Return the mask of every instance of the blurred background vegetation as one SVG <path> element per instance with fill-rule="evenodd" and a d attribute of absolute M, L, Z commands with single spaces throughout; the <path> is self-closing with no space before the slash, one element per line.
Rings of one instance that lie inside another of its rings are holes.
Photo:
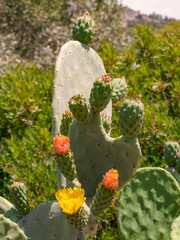
<path fill-rule="evenodd" d="M 140 166 L 154 166 L 165 167 L 163 156 L 163 146 L 166 140 L 179 140 L 180 116 L 180 21 L 164 18 L 155 14 L 148 16 L 138 13 L 135 19 L 125 21 L 126 13 L 131 9 L 126 9 L 114 0 L 83 1 L 59 0 L 0 0 L 0 7 L 0 94 L 1 103 L 0 108 L 1 121 L 0 126 L 0 195 L 11 201 L 8 188 L 13 181 L 22 181 L 27 185 L 29 200 L 32 207 L 43 201 L 53 200 L 57 187 L 51 131 L 51 104 L 55 59 L 62 44 L 71 39 L 71 28 L 75 18 L 86 11 L 90 12 L 96 23 L 96 34 L 91 45 L 103 59 L 106 70 L 111 73 L 113 77 L 120 77 L 125 76 L 128 86 L 127 98 L 141 99 L 145 107 L 144 125 L 138 137 L 140 141 L 143 157 Z M 88 239 L 104 239 L 109 240 L 118 239 L 116 224 L 116 198 L 112 204 L 100 218 L 99 229 L 97 235 Z M 115 137 L 121 134 L 118 127 L 118 111 L 121 101 L 113 106 L 113 119 L 111 136 Z"/>

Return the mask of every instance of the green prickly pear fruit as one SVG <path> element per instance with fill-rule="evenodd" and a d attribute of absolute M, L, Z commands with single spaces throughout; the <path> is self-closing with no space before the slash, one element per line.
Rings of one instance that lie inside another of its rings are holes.
<path fill-rule="evenodd" d="M 122 103 L 119 114 L 119 118 L 120 128 L 121 132 L 125 137 L 130 138 L 134 137 L 138 132 L 140 129 L 142 125 L 143 117 L 143 104 L 139 101 L 130 100 L 126 100 Z"/>
<path fill-rule="evenodd" d="M 92 116 L 92 115 L 89 103 L 88 102 L 82 95 L 78 94 L 76 95 L 74 95 L 69 101 L 69 107 L 71 111 L 76 119 L 82 122 L 89 122 L 91 120 Z"/>
<path fill-rule="evenodd" d="M 105 109 L 108 104 L 110 100 L 111 94 L 111 79 L 110 74 L 105 74 L 101 76 L 101 78 L 96 79 L 91 90 L 90 97 L 89 101 L 93 112 L 96 113 L 100 112 Z"/>
<path fill-rule="evenodd" d="M 77 18 L 73 28 L 73 39 L 76 40 L 77 40 L 85 44 L 89 44 L 92 40 L 92 38 L 95 32 L 95 24 L 91 16 L 88 12 L 85 12 L 83 16 Z"/>
<path fill-rule="evenodd" d="M 175 167 L 176 163 L 176 162 L 178 159 L 180 150 L 180 146 L 179 146 L 178 142 L 175 142 L 169 141 L 165 143 L 164 150 L 164 156 L 166 164 L 170 167 Z"/>
<path fill-rule="evenodd" d="M 10 187 L 11 197 L 12 195 L 12 200 L 15 206 L 18 210 L 21 215 L 24 216 L 30 212 L 30 209 L 27 196 L 25 185 L 21 182 L 14 182 Z"/>
<path fill-rule="evenodd" d="M 61 122 L 60 131 L 62 135 L 67 136 L 68 134 L 68 130 L 71 123 L 73 119 L 73 114 L 70 112 L 72 111 L 66 110 L 65 113 L 62 114 Z"/>
<path fill-rule="evenodd" d="M 116 103 L 123 98 L 124 98 L 125 93 L 127 89 L 127 84 L 125 80 L 125 77 L 121 77 L 123 78 L 119 78 L 113 79 L 112 84 L 112 89 L 111 98 L 113 103 Z"/>
<path fill-rule="evenodd" d="M 0 239 L 2 240 L 6 240 L 10 239 L 15 240 L 25 240 L 29 239 L 27 237 L 22 230 L 18 227 L 17 223 L 16 223 L 12 221 L 8 218 L 7 218 L 1 214 L 0 215 Z"/>
<path fill-rule="evenodd" d="M 74 162 L 73 155 L 70 150 L 69 145 L 69 138 L 60 134 L 54 137 L 54 147 L 56 154 L 56 161 L 58 166 L 62 173 L 67 179 L 72 180 L 76 178 L 77 177 L 76 166 Z"/>
<path fill-rule="evenodd" d="M 113 198 L 118 187 L 118 179 L 119 175 L 117 171 L 113 169 L 110 170 L 110 171 L 106 173 L 104 177 L 102 182 L 100 184 L 93 199 L 92 203 L 90 207 L 92 211 L 96 217 L 100 216 L 104 211 L 110 204 Z"/>
<path fill-rule="evenodd" d="M 81 229 L 86 225 L 88 221 L 88 217 L 89 217 L 86 213 L 83 207 L 84 201 L 85 203 L 86 198 L 84 198 L 85 191 L 79 187 L 74 187 L 73 189 L 69 188 L 61 189 L 58 190 L 55 195 L 57 200 L 59 201 L 59 204 L 62 209 L 62 210 L 66 215 L 67 219 L 71 222 L 69 223 L 73 224 L 76 228 Z"/>

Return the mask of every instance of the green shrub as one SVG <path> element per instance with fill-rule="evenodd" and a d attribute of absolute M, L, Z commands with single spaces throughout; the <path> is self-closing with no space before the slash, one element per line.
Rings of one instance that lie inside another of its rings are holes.
<path fill-rule="evenodd" d="M 0 108 L 1 122 L 1 132 L 0 136 L 1 146 L 1 163 L 3 174 L 4 174 L 3 179 L 5 183 L 1 189 L 0 195 L 9 198 L 8 188 L 10 183 L 13 181 L 23 181 L 28 188 L 28 193 L 31 205 L 33 206 L 43 201 L 54 199 L 54 194 L 57 188 L 56 176 L 52 143 L 51 126 L 51 107 L 52 85 L 53 73 L 39 69 L 34 66 L 28 67 L 18 66 L 18 68 L 12 68 L 8 69 L 7 73 L 1 76 L 0 81 L 1 86 L 0 91 L 1 104 Z"/>
<path fill-rule="evenodd" d="M 104 43 L 102 48 L 101 57 L 105 60 L 106 68 L 112 73 L 113 77 L 124 76 L 129 86 L 128 93 L 128 98 L 140 98 L 145 106 L 145 114 L 143 128 L 139 136 L 143 157 L 141 164 L 143 166 L 165 166 L 165 163 L 163 159 L 163 147 L 166 140 L 179 140 L 179 135 L 180 123 L 179 119 L 180 109 L 180 67 L 179 63 L 180 55 L 180 38 L 176 35 L 169 35 L 165 37 L 156 36 L 154 30 L 146 26 L 137 26 L 135 38 L 131 45 L 121 53 L 115 51 L 114 48 Z M 113 129 L 111 135 L 116 136 L 120 134 L 118 126 L 118 110 L 121 103 L 114 105 L 113 120 Z M 110 62 L 107 61 L 107 56 L 113 54 L 113 60 Z M 115 68 L 111 68 L 112 64 Z"/>

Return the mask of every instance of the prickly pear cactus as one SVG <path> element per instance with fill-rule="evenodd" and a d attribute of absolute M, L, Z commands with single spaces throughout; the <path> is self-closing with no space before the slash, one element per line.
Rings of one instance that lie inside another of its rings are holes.
<path fill-rule="evenodd" d="M 6 240 L 10 239 L 15 240 L 26 240 L 28 239 L 26 235 L 24 233 L 18 226 L 17 224 L 13 222 L 8 218 L 7 218 L 1 214 L 0 215 L 0 239 L 2 240 Z"/>
<path fill-rule="evenodd" d="M 107 99 L 110 100 L 111 93 L 113 90 L 109 75 L 106 74 L 95 80 L 89 98 L 90 107 L 91 107 L 92 116 L 91 120 L 86 122 L 80 121 L 80 116 L 78 119 L 74 119 L 69 129 L 69 135 L 71 144 L 71 148 L 74 154 L 78 174 L 78 178 L 86 192 L 86 196 L 90 198 L 94 196 L 97 187 L 102 178 L 102 176 L 112 168 L 116 169 L 119 174 L 119 183 L 118 190 L 124 187 L 127 183 L 134 175 L 139 165 L 141 157 L 141 152 L 138 140 L 135 136 L 142 122 L 143 110 L 142 102 L 128 101 L 123 102 L 120 113 L 126 104 L 127 112 L 132 112 L 131 117 L 132 115 L 131 125 L 129 129 L 131 128 L 131 136 L 121 136 L 114 139 L 110 137 L 104 130 L 101 119 L 100 112 L 105 108 L 108 103 Z M 75 109 L 71 107 L 72 114 Z M 76 102 L 73 106 L 76 107 Z M 135 119 L 138 121 L 133 121 Z"/>
<path fill-rule="evenodd" d="M 176 218 L 173 222 L 171 227 L 170 234 L 171 240 L 179 240 L 180 238 L 180 214 L 179 217 Z"/>
<path fill-rule="evenodd" d="M 180 212 L 180 189 L 178 184 L 174 178 L 166 170 L 159 168 L 142 168 L 137 171 L 135 176 L 124 188 L 120 193 L 119 200 L 117 215 L 118 223 L 119 235 L 122 240 L 132 240 L 136 239 L 141 240 L 151 240 L 153 239 L 170 240 L 170 231 L 172 222 L 179 216 Z"/>
<path fill-rule="evenodd" d="M 168 166 L 167 166 L 166 170 L 170 172 L 180 185 L 180 147 L 178 143 L 179 142 L 175 142 L 169 141 L 165 143 L 164 148 L 164 155 L 165 161 Z"/>

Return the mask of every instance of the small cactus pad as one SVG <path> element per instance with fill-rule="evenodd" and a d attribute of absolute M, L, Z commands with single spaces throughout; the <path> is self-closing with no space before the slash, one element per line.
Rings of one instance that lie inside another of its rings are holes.
<path fill-rule="evenodd" d="M 10 240 L 8 239 L 17 240 L 26 240 L 28 239 L 24 233 L 18 226 L 17 224 L 13 222 L 8 218 L 4 217 L 1 213 L 0 216 L 0 239 L 3 240 Z"/>
<path fill-rule="evenodd" d="M 170 240 L 170 231 L 172 222 L 179 216 L 180 212 L 180 189 L 178 184 L 174 178 L 166 170 L 159 168 L 147 168 L 138 169 L 135 176 L 124 188 L 120 193 L 117 213 L 118 225 L 120 239 L 125 240 L 136 240 L 134 239 L 143 240 Z"/>
<path fill-rule="evenodd" d="M 90 207 L 92 211 L 96 217 L 100 216 L 103 212 L 104 214 L 104 210 L 110 205 L 115 194 L 115 192 L 110 191 L 105 188 L 101 186 L 99 186 L 95 195 L 92 201 L 92 203 Z"/>
<path fill-rule="evenodd" d="M 68 130 L 71 123 L 73 119 L 73 114 L 68 110 L 66 110 L 65 113 L 62 114 L 61 123 L 60 129 L 60 133 L 65 136 L 68 136 Z"/>
<path fill-rule="evenodd" d="M 110 204 L 115 194 L 118 187 L 118 179 L 119 175 L 117 171 L 113 169 L 110 170 L 110 171 L 106 173 L 104 177 L 102 182 L 100 183 L 95 195 L 92 201 L 92 203 L 90 207 L 92 211 L 96 217 L 100 216 L 104 211 Z"/>
<path fill-rule="evenodd" d="M 70 151 L 67 155 L 58 156 L 57 154 L 56 159 L 56 161 L 61 172 L 67 179 L 72 181 L 74 179 L 77 177 L 76 167 L 74 162 L 73 155 Z"/>
<path fill-rule="evenodd" d="M 85 190 L 86 197 L 93 197 L 99 184 L 102 180 L 103 175 L 112 168 L 116 169 L 119 173 L 118 190 L 125 186 L 129 180 L 133 177 L 139 165 L 141 157 L 141 152 L 139 144 L 137 138 L 126 138 L 123 136 L 113 139 L 106 134 L 102 125 L 100 114 L 94 114 L 90 122 L 84 123 L 77 121 L 75 118 L 69 128 L 69 134 L 71 146 L 71 149 L 74 154 L 76 166 L 78 174 L 78 178 L 82 185 Z"/>
<path fill-rule="evenodd" d="M 82 95 L 78 94 L 76 95 L 74 95 L 69 101 L 69 107 L 71 111 L 76 119 L 82 122 L 87 122 L 91 120 L 92 116 L 92 115 L 89 103 L 88 102 Z"/>
<path fill-rule="evenodd" d="M 88 12 L 87 13 L 86 11 L 82 17 L 78 17 L 75 22 L 73 29 L 73 39 L 81 42 L 86 44 L 90 43 L 95 32 L 95 24 L 91 16 Z"/>
<path fill-rule="evenodd" d="M 96 79 L 91 90 L 89 101 L 92 109 L 94 113 L 96 113 L 100 112 L 105 109 L 108 104 L 110 100 L 111 94 L 111 79 L 110 74 L 105 74 L 100 77 L 101 78 Z"/>
<path fill-rule="evenodd" d="M 12 200 L 15 206 L 18 210 L 21 215 L 23 216 L 30 212 L 30 208 L 29 206 L 26 190 L 26 188 L 24 184 L 20 182 L 15 182 L 11 185 L 10 190 L 12 198 Z"/>
<path fill-rule="evenodd" d="M 179 240 L 180 238 L 180 214 L 179 217 L 174 220 L 171 227 L 170 234 L 171 240 Z"/>
<path fill-rule="evenodd" d="M 179 142 L 172 142 L 168 141 L 170 142 L 166 142 L 164 148 L 164 156 L 166 163 L 169 167 L 175 167 L 180 153 L 180 147 L 178 143 Z"/>
<path fill-rule="evenodd" d="M 30 239 L 35 240 L 73 240 L 77 239 L 82 240 L 86 240 L 85 234 L 84 233 L 79 231 L 71 224 L 66 220 L 66 215 L 62 211 L 57 201 L 52 201 L 50 202 L 42 203 L 36 207 L 27 215 L 18 221 L 18 224 L 20 227 Z"/>
<path fill-rule="evenodd" d="M 119 118 L 120 128 L 121 132 L 125 137 L 130 138 L 136 135 L 140 129 L 142 125 L 143 117 L 143 105 L 139 100 L 138 102 L 133 100 L 126 100 L 122 103 L 119 114 Z"/>
<path fill-rule="evenodd" d="M 125 77 L 121 77 L 123 78 L 119 78 L 113 79 L 112 84 L 112 89 L 111 98 L 113 103 L 117 103 L 120 100 L 124 98 L 125 93 L 127 89 L 127 83 L 125 81 Z"/>

